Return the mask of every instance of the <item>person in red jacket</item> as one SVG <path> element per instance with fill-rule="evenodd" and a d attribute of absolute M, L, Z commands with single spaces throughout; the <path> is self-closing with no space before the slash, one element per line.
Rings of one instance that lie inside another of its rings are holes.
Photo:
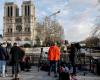
<path fill-rule="evenodd" d="M 52 70 L 53 67 L 54 69 L 54 76 L 57 77 L 57 68 L 58 62 L 60 59 L 60 50 L 58 46 L 54 44 L 56 43 L 52 42 L 48 52 L 48 60 L 50 63 L 50 68 L 48 73 L 49 77 Z"/>

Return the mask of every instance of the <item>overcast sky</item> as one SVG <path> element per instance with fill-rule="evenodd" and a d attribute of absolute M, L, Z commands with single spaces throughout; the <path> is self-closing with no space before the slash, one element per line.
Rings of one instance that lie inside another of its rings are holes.
<path fill-rule="evenodd" d="M 99 16 L 100 14 L 100 12 L 97 10 L 100 9 L 100 4 L 98 4 L 98 0 L 33 0 L 33 4 L 35 5 L 36 13 L 36 17 L 38 21 L 39 21 L 43 20 L 45 16 L 48 16 L 55 12 L 59 10 L 61 11 L 60 13 L 56 15 L 56 18 L 60 23 L 63 27 L 65 32 L 65 39 L 69 40 L 70 41 L 78 41 L 83 40 L 89 36 L 92 28 L 94 27 L 96 16 Z M 23 0 L 0 0 L 0 7 L 1 5 L 0 10 L 0 33 L 4 32 L 3 31 L 3 19 L 4 5 L 5 1 L 14 1 L 20 8 L 21 6 L 21 4 Z M 21 8 L 20 9 L 21 11 Z"/>

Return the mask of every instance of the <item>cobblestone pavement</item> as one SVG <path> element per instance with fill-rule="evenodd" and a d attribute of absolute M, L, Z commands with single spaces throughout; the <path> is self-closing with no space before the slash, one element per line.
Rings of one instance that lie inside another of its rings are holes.
<path fill-rule="evenodd" d="M 20 80 L 57 80 L 57 78 L 54 78 L 53 73 L 52 74 L 50 77 L 47 75 L 47 72 L 41 71 L 38 72 L 38 69 L 35 67 L 34 66 L 30 72 L 20 72 L 19 76 Z M 78 80 L 100 80 L 100 76 L 97 76 L 90 73 L 87 73 L 84 77 L 83 72 L 81 72 L 77 74 Z M 8 76 L 4 78 L 0 77 L 0 80 L 10 80 L 13 78 L 9 76 L 11 76 L 11 69 L 9 69 L 8 74 Z"/>

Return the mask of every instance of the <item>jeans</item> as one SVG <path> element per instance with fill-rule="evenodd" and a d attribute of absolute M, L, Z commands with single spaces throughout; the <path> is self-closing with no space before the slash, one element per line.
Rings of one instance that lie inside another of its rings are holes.
<path fill-rule="evenodd" d="M 0 60 L 0 72 L 1 72 L 3 77 L 5 77 L 5 73 L 6 65 L 6 61 L 4 60 Z"/>
<path fill-rule="evenodd" d="M 49 74 L 51 72 L 54 67 L 54 74 L 57 75 L 57 71 L 58 61 L 49 61 L 50 63 Z"/>

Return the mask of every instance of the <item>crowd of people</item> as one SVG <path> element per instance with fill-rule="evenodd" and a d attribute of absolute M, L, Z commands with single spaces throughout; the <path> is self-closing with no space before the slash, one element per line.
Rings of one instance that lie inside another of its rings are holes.
<path fill-rule="evenodd" d="M 21 48 L 21 47 L 16 44 L 18 43 L 14 43 L 13 46 L 8 45 L 10 44 L 4 43 L 0 43 L 0 76 L 2 77 L 6 77 L 7 75 L 7 65 L 13 66 L 12 67 L 12 75 L 11 76 L 15 78 L 19 76 L 18 75 L 19 71 L 26 71 L 24 70 L 28 71 L 30 71 L 28 70 L 32 67 L 29 66 L 30 56 L 26 56 L 25 54 L 25 50 L 24 52 L 23 48 Z"/>
<path fill-rule="evenodd" d="M 0 44 L 0 74 L 1 74 L 0 76 L 5 77 L 6 77 L 7 71 L 7 64 L 9 63 L 12 67 L 12 77 L 18 77 L 19 70 L 24 71 L 29 71 L 30 67 L 31 68 L 29 63 L 30 63 L 31 58 L 30 56 L 26 56 L 25 53 L 25 51 L 21 47 L 16 44 L 18 43 L 14 43 L 13 46 L 9 46 L 4 43 Z M 69 59 L 69 63 L 70 63 L 73 70 L 72 71 L 71 73 L 70 70 L 71 69 L 68 65 L 64 64 L 62 64 L 62 62 L 60 58 L 61 54 L 61 52 L 60 47 L 56 46 L 58 45 L 54 43 L 56 42 L 52 42 L 50 47 L 47 53 L 48 57 L 48 61 L 49 63 L 48 68 L 49 66 L 48 70 L 49 68 L 48 72 L 48 76 L 51 76 L 52 68 L 54 72 L 54 77 L 57 77 L 59 74 L 59 80 L 77 80 L 76 76 L 75 78 L 76 73 L 75 58 L 76 49 L 74 44 L 71 44 L 69 48 L 68 46 Z M 66 52 L 65 50 L 64 52 Z"/>
<path fill-rule="evenodd" d="M 62 62 L 60 58 L 61 52 L 60 53 L 60 48 L 53 42 L 52 42 L 48 52 L 48 57 L 49 65 L 48 76 L 51 76 L 52 67 L 54 70 L 53 69 L 54 73 L 54 77 L 57 77 L 57 71 L 59 74 L 59 80 L 78 80 L 76 77 L 76 69 L 75 60 L 76 52 L 76 48 L 74 44 L 71 44 L 69 48 L 68 46 L 69 50 L 68 48 L 69 58 L 69 62 L 71 66 L 68 66 L 68 64 Z M 73 68 L 72 72 L 70 72 L 71 70 L 70 71 L 71 67 L 72 65 L 72 70 Z M 66 52 L 65 50 L 64 52 Z"/>

